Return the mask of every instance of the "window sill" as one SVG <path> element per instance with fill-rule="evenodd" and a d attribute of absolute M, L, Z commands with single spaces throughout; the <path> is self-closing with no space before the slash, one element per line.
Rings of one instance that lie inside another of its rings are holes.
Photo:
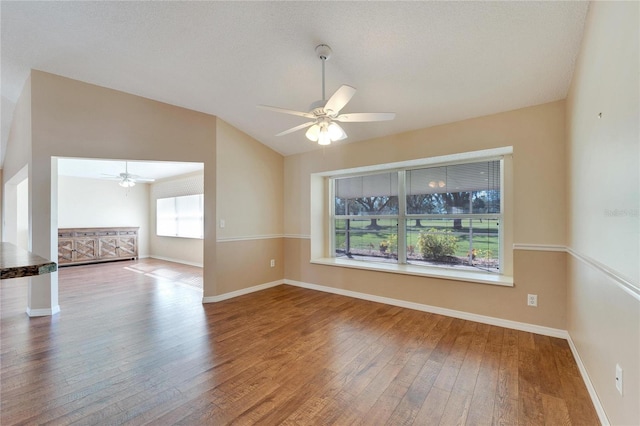
<path fill-rule="evenodd" d="M 513 277 L 486 273 L 466 271 L 457 271 L 444 269 L 430 268 L 420 266 L 366 262 L 355 260 L 351 260 L 331 258 L 320 258 L 309 261 L 314 264 L 343 267 L 374 271 L 436 278 L 460 281 L 503 286 L 510 287 L 514 287 Z"/>

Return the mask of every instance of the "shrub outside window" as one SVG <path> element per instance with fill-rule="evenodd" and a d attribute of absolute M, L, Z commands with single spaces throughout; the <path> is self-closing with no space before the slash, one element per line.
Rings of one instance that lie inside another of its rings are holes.
<path fill-rule="evenodd" d="M 373 174 L 332 178 L 332 196 L 331 234 L 334 256 L 372 262 L 383 262 L 501 273 L 502 212 L 501 177 L 502 158 L 465 163 L 396 170 Z"/>

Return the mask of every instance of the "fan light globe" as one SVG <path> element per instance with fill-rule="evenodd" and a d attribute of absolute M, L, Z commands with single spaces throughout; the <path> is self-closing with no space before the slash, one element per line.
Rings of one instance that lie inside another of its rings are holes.
<path fill-rule="evenodd" d="M 324 129 L 321 129 L 319 134 L 318 143 L 320 145 L 330 145 L 332 141 L 330 137 L 330 135 L 326 128 L 322 128 Z"/>
<path fill-rule="evenodd" d="M 320 132 L 320 126 L 317 124 L 313 124 L 307 131 L 305 135 L 308 139 L 314 142 L 318 141 Z"/>
<path fill-rule="evenodd" d="M 328 131 L 331 141 L 336 141 L 344 139 L 348 136 L 346 134 L 340 126 L 335 123 L 331 123 L 328 127 Z"/>
<path fill-rule="evenodd" d="M 123 187 L 128 188 L 135 186 L 135 181 L 129 178 L 123 178 L 119 183 L 119 185 Z"/>

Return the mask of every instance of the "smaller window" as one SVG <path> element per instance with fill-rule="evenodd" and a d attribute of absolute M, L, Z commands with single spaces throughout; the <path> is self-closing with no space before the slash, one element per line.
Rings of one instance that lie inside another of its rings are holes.
<path fill-rule="evenodd" d="M 203 239 L 203 194 L 157 199 L 157 209 L 156 213 L 157 225 L 156 235 L 160 236 L 165 236 Z"/>

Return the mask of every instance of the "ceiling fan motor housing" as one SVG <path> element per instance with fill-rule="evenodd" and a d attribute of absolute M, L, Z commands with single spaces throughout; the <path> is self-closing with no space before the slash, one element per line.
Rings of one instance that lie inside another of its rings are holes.
<path fill-rule="evenodd" d="M 319 100 L 314 102 L 310 105 L 309 109 L 311 113 L 318 117 L 321 116 L 325 115 L 325 111 L 324 108 L 327 102 L 327 100 Z"/>
<path fill-rule="evenodd" d="M 328 60 L 330 57 L 332 52 L 331 48 L 327 45 L 323 44 L 319 44 L 315 49 L 316 53 L 320 59 L 324 60 Z"/>

